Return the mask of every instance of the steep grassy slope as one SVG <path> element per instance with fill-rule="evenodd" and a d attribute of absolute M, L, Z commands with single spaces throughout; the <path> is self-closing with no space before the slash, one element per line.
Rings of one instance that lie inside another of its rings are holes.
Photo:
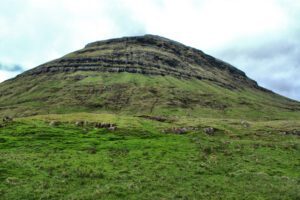
<path fill-rule="evenodd" d="M 77 114 L 36 116 L 28 118 L 21 118 L 0 128 L 0 199 L 4 200 L 9 199 L 268 199 L 272 200 L 281 199 L 300 199 L 300 189 L 300 138 L 292 133 L 300 133 L 300 120 L 282 120 L 258 122 L 254 121 L 249 121 L 250 126 L 244 127 L 239 120 L 199 118 L 198 119 L 185 117 L 166 123 L 141 118 L 110 114 L 100 114 L 78 113 Z M 73 124 L 78 120 L 85 120 L 91 122 L 110 122 L 118 125 L 118 129 L 112 132 L 105 129 L 96 129 L 90 126 L 78 127 Z M 172 127 L 189 127 L 197 128 L 184 135 L 177 135 L 165 131 Z M 214 126 L 218 131 L 212 135 L 206 135 L 201 128 Z M 60 121 L 60 125 L 50 126 L 49 122 L 54 120 Z"/>
<path fill-rule="evenodd" d="M 37 76 L 25 76 L 2 83 L 0 89 L 1 93 L 0 97 L 1 115 L 27 116 L 38 114 L 57 113 L 84 112 L 101 112 L 122 113 L 134 115 L 139 115 L 143 114 L 152 115 L 182 116 L 207 117 L 219 117 L 259 119 L 278 119 L 300 117 L 299 111 L 300 107 L 298 103 L 272 93 L 267 93 L 261 90 L 251 88 L 231 89 L 214 84 L 207 80 L 191 79 L 181 79 L 171 76 L 159 76 L 125 73 L 84 72 L 80 71 L 71 73 L 41 74 Z"/>

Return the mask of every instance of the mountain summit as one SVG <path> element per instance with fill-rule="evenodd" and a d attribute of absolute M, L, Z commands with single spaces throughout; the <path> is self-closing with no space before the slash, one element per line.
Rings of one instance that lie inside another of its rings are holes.
<path fill-rule="evenodd" d="M 31 75 L 49 72 L 64 72 L 87 71 L 110 72 L 120 72 L 137 73 L 151 75 L 159 75 L 164 76 L 168 75 L 179 78 L 192 78 L 208 80 L 220 85 L 227 86 L 231 88 L 235 88 L 244 85 L 258 88 L 257 83 L 246 77 L 245 73 L 239 70 L 231 65 L 226 63 L 206 54 L 199 50 L 184 45 L 175 41 L 158 36 L 152 35 L 144 35 L 146 36 L 128 37 L 95 42 L 86 45 L 84 49 L 69 54 L 61 58 L 42 65 L 23 74 L 24 75 Z"/>
<path fill-rule="evenodd" d="M 288 113 L 300 112 L 300 103 L 287 99 L 257 85 L 255 81 L 248 78 L 244 72 L 227 63 L 206 54 L 201 51 L 169 39 L 153 35 L 126 37 L 95 42 L 88 44 L 82 49 L 66 55 L 61 58 L 54 60 L 27 71 L 12 79 L 0 84 L 0 114 L 4 115 L 11 114 L 18 116 L 51 113 L 88 112 L 111 112 L 131 114 L 207 116 L 220 116 L 254 118 L 282 118 Z"/>

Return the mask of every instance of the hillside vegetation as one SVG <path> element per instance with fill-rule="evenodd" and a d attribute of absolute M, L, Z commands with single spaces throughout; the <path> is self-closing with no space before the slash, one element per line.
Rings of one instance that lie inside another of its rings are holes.
<path fill-rule="evenodd" d="M 251 88 L 231 89 L 216 85 L 208 81 L 195 79 L 180 79 L 170 76 L 156 76 L 127 73 L 79 72 L 72 73 L 61 73 L 49 75 L 47 74 L 42 74 L 33 78 L 29 76 L 20 77 L 15 80 L 10 80 L 1 84 L 0 89 L 1 93 L 0 98 L 0 112 L 3 116 L 7 115 L 11 116 L 29 116 L 38 114 L 59 113 L 86 112 L 99 113 L 103 112 L 131 114 L 132 115 L 140 115 L 144 114 L 149 115 L 209 117 L 225 118 L 224 117 L 243 119 L 279 119 L 300 118 L 299 103 L 290 100 L 273 93 L 267 93 L 263 91 Z"/>

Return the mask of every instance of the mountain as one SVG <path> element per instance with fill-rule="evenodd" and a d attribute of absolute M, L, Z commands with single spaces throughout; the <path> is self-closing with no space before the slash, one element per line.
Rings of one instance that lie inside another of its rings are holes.
<path fill-rule="evenodd" d="M 96 113 L 103 112 L 120 113 L 132 115 L 175 116 L 219 117 L 277 119 L 299 116 L 300 110 L 300 103 L 281 96 L 261 87 L 253 80 L 247 77 L 245 73 L 229 64 L 204 53 L 199 50 L 159 36 L 145 35 L 146 36 L 127 37 L 94 42 L 87 45 L 82 49 L 36 67 L 0 84 L 0 115 L 27 116 L 39 114 L 85 112 L 92 112 Z"/>
<path fill-rule="evenodd" d="M 84 48 L 30 70 L 0 84 L 0 125 L 0 200 L 23 199 L 173 199 L 300 199 L 300 103 L 281 96 L 259 86 L 238 69 L 198 50 L 159 36 L 147 35 L 102 41 L 89 44 Z"/>

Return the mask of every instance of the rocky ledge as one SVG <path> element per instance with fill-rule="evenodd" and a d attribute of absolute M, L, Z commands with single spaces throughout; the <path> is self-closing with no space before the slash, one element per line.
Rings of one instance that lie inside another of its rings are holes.
<path fill-rule="evenodd" d="M 259 88 L 256 82 L 248 78 L 243 72 L 229 64 L 206 54 L 199 50 L 159 36 L 149 35 L 144 36 L 128 37 L 100 41 L 88 44 L 83 49 L 69 54 L 61 58 L 44 64 L 22 74 L 19 76 L 35 75 L 43 73 L 69 72 L 82 71 L 117 72 L 139 73 L 149 75 L 160 75 L 164 76 L 168 75 L 183 78 L 191 78 L 204 79 L 215 82 L 221 85 L 226 85 L 233 88 L 243 85 Z"/>

